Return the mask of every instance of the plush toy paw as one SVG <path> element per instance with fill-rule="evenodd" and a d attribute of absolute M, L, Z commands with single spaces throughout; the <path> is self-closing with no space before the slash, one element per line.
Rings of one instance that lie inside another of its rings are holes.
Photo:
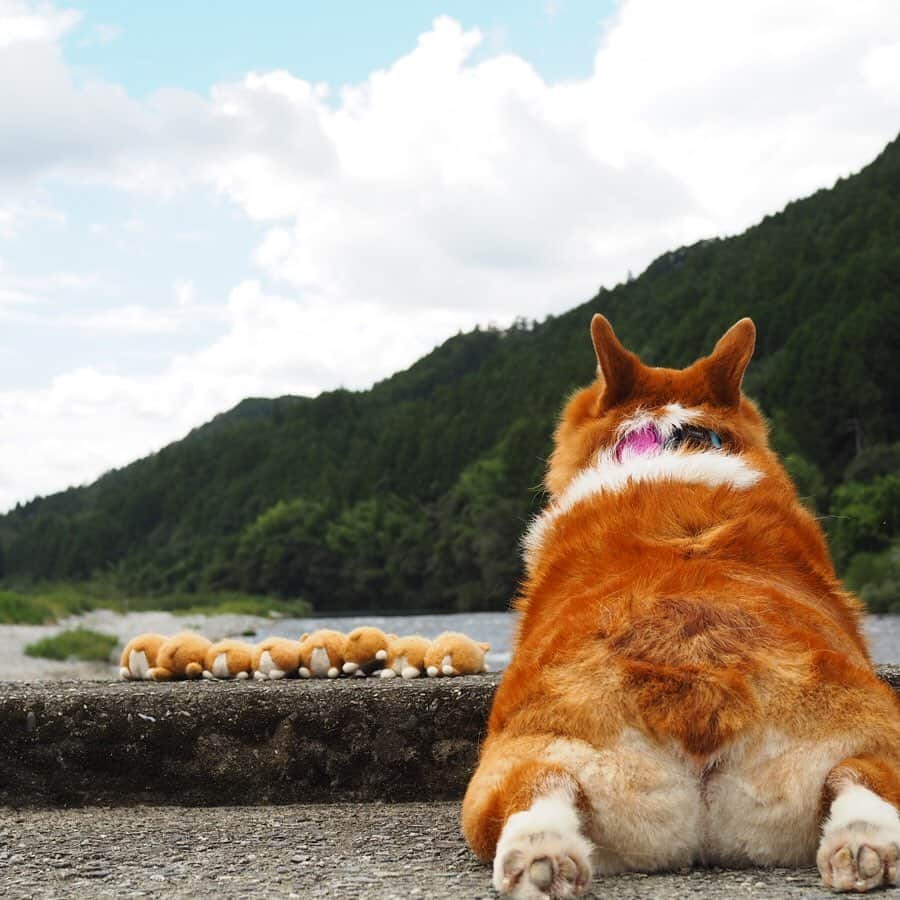
<path fill-rule="evenodd" d="M 300 642 L 277 637 L 265 638 L 251 650 L 250 669 L 258 680 L 278 679 L 297 674 L 300 664 Z"/>
<path fill-rule="evenodd" d="M 445 632 L 435 639 L 425 655 L 425 663 L 427 672 L 430 677 L 469 675 L 482 673 L 487 670 L 485 655 L 490 648 L 489 644 L 476 641 L 464 634 L 456 632 Z"/>
<path fill-rule="evenodd" d="M 385 663 L 387 659 L 389 643 L 395 636 L 386 634 L 378 628 L 366 626 L 354 629 L 346 636 L 342 654 L 343 663 L 342 668 L 344 673 L 356 677 L 370 675 L 386 667 Z"/>
<path fill-rule="evenodd" d="M 120 678 L 127 680 L 148 680 L 150 669 L 158 665 L 158 655 L 160 647 L 165 643 L 166 639 L 163 635 L 152 633 L 144 633 L 130 640 L 123 650 L 120 661 Z"/>
<path fill-rule="evenodd" d="M 300 664 L 302 677 L 333 678 L 340 674 L 340 669 L 344 662 L 344 653 L 347 639 L 345 635 L 332 629 L 320 629 L 308 634 L 304 634 L 301 638 L 299 644 Z"/>
<path fill-rule="evenodd" d="M 150 680 L 157 681 L 166 681 L 171 680 L 174 676 L 173 672 L 163 667 L 154 667 L 149 670 L 148 674 Z"/>

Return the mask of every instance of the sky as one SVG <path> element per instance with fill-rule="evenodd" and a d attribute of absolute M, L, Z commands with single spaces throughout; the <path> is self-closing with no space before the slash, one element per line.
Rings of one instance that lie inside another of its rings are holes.
<path fill-rule="evenodd" d="M 666 250 L 707 237 L 737 233 L 765 215 L 866 165 L 900 129 L 900 5 L 893 0 L 755 0 L 608 0 L 604 2 L 301 2 L 295 0 L 59 3 L 0 0 L 0 509 L 85 482 L 167 444 L 248 396 L 309 395 L 340 386 L 362 389 L 404 367 L 459 330 L 562 312 L 644 268 Z"/>

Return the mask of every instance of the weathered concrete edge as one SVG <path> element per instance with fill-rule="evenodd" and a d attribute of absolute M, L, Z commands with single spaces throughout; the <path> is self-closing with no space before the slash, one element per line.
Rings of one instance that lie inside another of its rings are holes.
<path fill-rule="evenodd" d="M 205 805 L 460 798 L 472 770 L 499 675 L 407 680 L 358 679 L 333 681 L 124 683 L 118 682 L 0 683 L 0 803 L 40 806 L 147 803 Z"/>
<path fill-rule="evenodd" d="M 208 805 L 461 798 L 474 766 L 499 674 L 454 679 L 303 681 L 256 683 L 187 682 L 164 684 L 91 682 L 0 683 L 0 803 L 19 806 L 163 804 Z M 900 666 L 879 666 L 879 675 L 900 693 Z"/>

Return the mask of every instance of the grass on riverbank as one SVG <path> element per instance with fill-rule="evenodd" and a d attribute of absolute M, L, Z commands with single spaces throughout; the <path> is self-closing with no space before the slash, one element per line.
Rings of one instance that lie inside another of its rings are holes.
<path fill-rule="evenodd" d="M 24 653 L 28 656 L 57 660 L 75 659 L 89 661 L 108 662 L 111 654 L 118 643 L 118 638 L 112 635 L 98 632 L 88 629 L 79 628 L 62 632 L 54 636 L 42 639 L 26 646 Z"/>
<path fill-rule="evenodd" d="M 0 624 L 49 624 L 64 618 L 97 609 L 108 609 L 119 613 L 153 611 L 167 611 L 180 615 L 237 615 L 305 617 L 312 613 L 311 605 L 301 599 L 283 599 L 272 597 L 225 592 L 202 594 L 181 593 L 166 595 L 136 596 L 124 594 L 104 584 L 83 584 L 40 585 L 0 590 Z"/>

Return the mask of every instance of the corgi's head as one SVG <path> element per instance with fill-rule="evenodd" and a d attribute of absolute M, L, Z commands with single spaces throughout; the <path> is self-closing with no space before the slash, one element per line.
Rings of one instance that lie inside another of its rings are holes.
<path fill-rule="evenodd" d="M 599 314 L 592 317 L 591 334 L 597 358 L 597 377 L 593 384 L 575 393 L 566 406 L 558 426 L 545 484 L 552 495 L 559 495 L 582 470 L 597 464 L 621 465 L 638 456 L 697 450 L 734 453 L 758 450 L 767 454 L 766 424 L 753 403 L 743 396 L 740 386 L 755 346 L 755 326 L 749 318 L 742 319 L 724 334 L 710 354 L 682 370 L 649 367 L 620 343 L 607 319 Z"/>

